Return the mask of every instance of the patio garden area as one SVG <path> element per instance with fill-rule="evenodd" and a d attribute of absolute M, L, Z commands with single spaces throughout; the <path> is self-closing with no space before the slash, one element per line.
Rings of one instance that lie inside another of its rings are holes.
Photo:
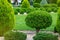
<path fill-rule="evenodd" d="M 60 0 L 0 0 L 0 40 L 60 40 Z"/>

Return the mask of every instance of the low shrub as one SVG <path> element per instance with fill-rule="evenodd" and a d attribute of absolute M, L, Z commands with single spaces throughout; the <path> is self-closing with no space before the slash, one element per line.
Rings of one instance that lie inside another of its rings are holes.
<path fill-rule="evenodd" d="M 35 4 L 36 3 L 39 3 L 43 0 L 33 0 Z"/>
<path fill-rule="evenodd" d="M 20 13 L 20 7 L 15 7 L 13 8 L 14 10 L 15 15 L 16 14 Z"/>
<path fill-rule="evenodd" d="M 19 14 L 24 14 L 25 11 L 26 13 L 27 9 L 28 8 L 20 8 L 19 12 L 21 13 Z"/>
<path fill-rule="evenodd" d="M 14 14 L 18 14 L 18 12 L 16 8 L 14 8 Z"/>
<path fill-rule="evenodd" d="M 40 8 L 40 3 L 35 3 L 34 2 L 33 7 L 38 8 Z"/>
<path fill-rule="evenodd" d="M 39 10 L 46 11 L 46 8 L 42 7 L 39 8 L 41 9 Z"/>
<path fill-rule="evenodd" d="M 20 13 L 23 14 L 24 12 L 29 13 L 36 10 L 36 8 L 20 8 Z"/>
<path fill-rule="evenodd" d="M 4 39 L 7 40 L 26 40 L 26 36 L 27 37 L 25 33 L 18 32 L 14 32 L 10 31 L 12 32 L 8 32 L 4 35 Z"/>
<path fill-rule="evenodd" d="M 51 33 L 41 32 L 37 34 L 35 34 L 37 35 L 32 38 L 35 40 L 58 40 L 58 36 Z"/>
<path fill-rule="evenodd" d="M 46 10 L 48 12 L 57 12 L 58 8 L 57 4 L 47 4 L 43 6 Z"/>

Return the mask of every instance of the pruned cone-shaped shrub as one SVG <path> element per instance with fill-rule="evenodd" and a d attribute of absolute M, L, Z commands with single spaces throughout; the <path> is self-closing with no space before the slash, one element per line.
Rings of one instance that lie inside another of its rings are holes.
<path fill-rule="evenodd" d="M 0 36 L 3 36 L 4 33 L 10 30 L 14 27 L 14 12 L 12 7 L 8 2 L 7 0 L 0 0 Z"/>
<path fill-rule="evenodd" d="M 40 29 L 46 28 L 50 26 L 52 22 L 52 18 L 50 14 L 48 12 L 44 11 L 43 11 L 37 10 L 39 11 L 34 11 L 28 14 L 25 20 L 26 21 L 26 25 L 30 26 L 31 27 L 36 29 L 36 32 L 39 32 Z"/>
<path fill-rule="evenodd" d="M 24 8 L 30 8 L 30 4 L 28 0 L 23 0 L 21 7 Z"/>

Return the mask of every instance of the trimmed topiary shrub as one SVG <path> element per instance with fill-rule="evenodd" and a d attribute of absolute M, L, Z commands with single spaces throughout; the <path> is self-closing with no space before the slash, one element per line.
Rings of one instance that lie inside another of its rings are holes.
<path fill-rule="evenodd" d="M 0 36 L 3 36 L 5 32 L 6 32 L 10 30 L 12 30 L 12 29 L 14 26 L 14 12 L 12 7 L 8 2 L 7 0 L 0 0 Z"/>
<path fill-rule="evenodd" d="M 41 32 L 39 33 L 35 36 L 32 38 L 35 40 L 58 40 L 58 36 L 51 33 Z"/>
<path fill-rule="evenodd" d="M 25 20 L 26 21 L 26 25 L 30 26 L 31 27 L 36 29 L 36 32 L 39 32 L 40 29 L 46 28 L 50 26 L 52 22 L 52 18 L 50 14 L 47 13 L 49 12 L 39 10 L 38 11 L 34 11 L 28 14 Z"/>
<path fill-rule="evenodd" d="M 30 4 L 28 0 L 23 0 L 21 7 L 24 8 L 30 8 Z"/>
<path fill-rule="evenodd" d="M 40 4 L 39 3 L 35 3 L 34 2 L 33 7 L 38 8 L 40 8 Z"/>
<path fill-rule="evenodd" d="M 27 36 L 25 33 L 18 32 L 14 32 L 10 31 L 12 32 L 8 32 L 4 35 L 4 39 L 7 40 L 26 40 Z"/>
<path fill-rule="evenodd" d="M 47 4 L 43 6 L 46 10 L 48 12 L 57 12 L 58 8 L 59 7 L 55 4 Z"/>

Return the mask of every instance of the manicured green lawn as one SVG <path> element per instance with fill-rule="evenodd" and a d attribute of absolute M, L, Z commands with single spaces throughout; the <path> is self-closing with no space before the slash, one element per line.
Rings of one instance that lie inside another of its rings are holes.
<path fill-rule="evenodd" d="M 25 21 L 26 15 L 15 15 L 16 21 L 14 29 L 17 30 L 35 30 L 35 29 L 28 27 L 25 23 Z M 57 14 L 58 13 L 50 13 L 52 17 L 52 19 L 53 21 L 51 26 L 45 29 L 41 29 L 43 30 L 46 30 L 53 31 L 55 26 L 56 26 Z"/>

